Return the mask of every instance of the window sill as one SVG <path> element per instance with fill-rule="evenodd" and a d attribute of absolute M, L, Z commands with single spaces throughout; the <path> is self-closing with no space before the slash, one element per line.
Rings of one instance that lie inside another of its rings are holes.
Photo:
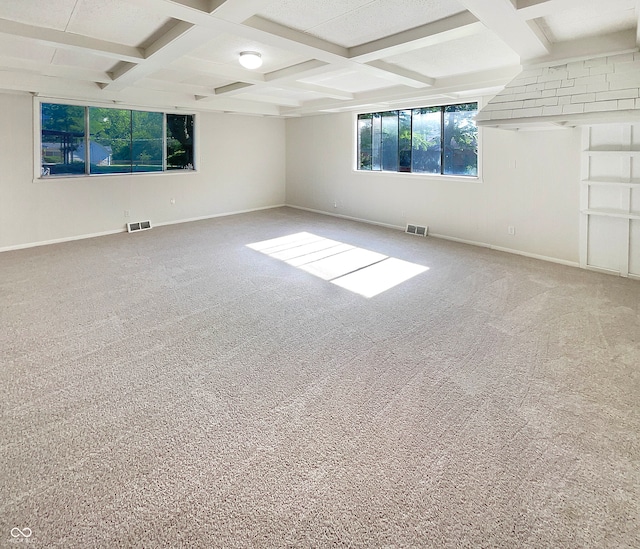
<path fill-rule="evenodd" d="M 141 172 L 113 173 L 109 174 L 64 174 L 58 175 L 40 176 L 33 179 L 34 183 L 54 181 L 80 180 L 123 177 L 160 177 L 179 174 L 193 174 L 198 173 L 198 170 L 182 169 L 176 169 L 176 170 Z"/>
<path fill-rule="evenodd" d="M 373 170 L 361 170 L 353 169 L 352 172 L 361 175 L 367 175 L 377 177 L 385 176 L 386 177 L 413 178 L 422 180 L 441 181 L 468 182 L 482 182 L 481 176 L 468 176 L 454 175 L 432 174 L 409 172 L 383 171 Z"/>

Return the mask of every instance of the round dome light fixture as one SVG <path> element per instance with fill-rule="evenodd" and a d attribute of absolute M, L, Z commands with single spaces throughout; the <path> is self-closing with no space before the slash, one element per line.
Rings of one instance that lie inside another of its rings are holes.
<path fill-rule="evenodd" d="M 257 69 L 262 65 L 262 61 L 261 54 L 257 52 L 253 51 L 244 51 L 240 53 L 239 60 L 240 64 L 244 67 L 248 69 Z"/>

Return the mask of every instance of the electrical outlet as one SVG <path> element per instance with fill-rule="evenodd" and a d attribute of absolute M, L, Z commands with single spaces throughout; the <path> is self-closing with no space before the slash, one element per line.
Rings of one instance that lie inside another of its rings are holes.
<path fill-rule="evenodd" d="M 508 226 L 508 234 L 511 235 L 515 235 L 515 227 L 513 226 Z"/>
<path fill-rule="evenodd" d="M 176 202 L 174 198 L 173 197 L 170 201 L 171 206 L 172 205 L 175 205 L 175 201 Z"/>
<path fill-rule="evenodd" d="M 129 218 L 130 214 L 129 210 L 124 210 L 124 216 L 125 218 Z"/>

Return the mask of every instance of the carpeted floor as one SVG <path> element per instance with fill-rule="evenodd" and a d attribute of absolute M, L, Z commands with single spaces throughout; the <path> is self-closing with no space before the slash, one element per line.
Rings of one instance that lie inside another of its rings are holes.
<path fill-rule="evenodd" d="M 271 547 L 596 548 L 640 547 L 640 283 L 521 257 L 283 208 L 0 254 L 1 333 L 0 546 L 15 547 L 23 542 L 46 548 L 137 547 L 267 548 Z M 301 232 L 306 232 L 429 268 L 383 293 L 367 298 L 246 245 Z"/>

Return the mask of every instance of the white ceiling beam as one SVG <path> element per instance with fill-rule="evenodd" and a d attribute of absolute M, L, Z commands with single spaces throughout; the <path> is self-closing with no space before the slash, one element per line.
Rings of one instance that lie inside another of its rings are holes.
<path fill-rule="evenodd" d="M 173 3 L 179 4 L 185 7 L 201 11 L 207 13 L 213 10 L 212 4 L 212 0 L 172 0 Z"/>
<path fill-rule="evenodd" d="M 383 61 L 371 61 L 365 65 L 367 66 L 376 68 L 394 76 L 393 80 L 398 83 L 404 83 L 397 79 L 406 79 L 404 84 L 411 87 L 422 88 L 426 86 L 433 86 L 435 82 L 435 78 L 428 77 L 414 71 L 409 70 L 393 64 L 387 63 Z"/>
<path fill-rule="evenodd" d="M 329 98 L 347 100 L 353 99 L 354 93 L 295 80 L 304 76 L 309 76 L 328 65 L 317 60 L 313 60 L 264 74 L 261 81 L 255 80 L 244 80 L 216 88 L 215 95 L 234 95 L 258 93 L 263 89 L 269 89 L 275 87 L 291 90 L 297 90 L 322 94 Z M 205 101 L 212 98 L 204 96 L 198 99 Z M 254 84 L 252 88 L 249 83 Z"/>
<path fill-rule="evenodd" d="M 551 63 L 563 63 L 622 53 L 637 51 L 637 36 L 635 28 L 626 31 L 562 42 L 555 43 L 550 54 L 545 56 L 529 60 L 524 64 L 528 67 L 543 66 L 547 66 Z"/>
<path fill-rule="evenodd" d="M 238 81 L 254 83 L 261 83 L 265 81 L 265 76 L 253 70 L 245 69 L 239 65 L 235 66 L 208 61 L 188 56 L 185 56 L 180 59 L 179 64 L 175 64 L 169 68 L 222 79 L 232 81 L 230 82 Z"/>
<path fill-rule="evenodd" d="M 547 55 L 550 51 L 550 44 L 541 32 L 536 27 L 533 21 L 525 21 L 518 16 L 517 11 L 511 0 L 460 0 L 461 4 L 478 18 L 482 23 L 499 37 L 524 60 Z"/>
<path fill-rule="evenodd" d="M 249 91 L 241 95 L 240 99 L 246 101 L 246 100 L 258 102 L 264 102 L 281 107 L 298 107 L 302 104 L 300 100 L 290 97 L 284 97 L 272 94 L 258 93 L 254 94 Z"/>
<path fill-rule="evenodd" d="M 174 0 L 129 0 L 139 5 L 162 12 L 166 16 L 173 17 L 211 31 L 227 33 L 297 53 L 304 56 L 334 65 L 326 70 L 335 70 L 335 66 L 339 65 L 356 70 L 364 66 L 348 59 L 349 49 L 292 29 L 257 16 L 252 16 L 240 24 L 224 20 L 194 8 L 178 3 Z M 366 67 L 369 74 L 390 80 L 395 83 L 408 85 L 409 80 L 412 86 L 423 86 L 424 82 L 372 67 Z"/>
<path fill-rule="evenodd" d="M 250 114 L 272 116 L 279 116 L 281 111 L 278 105 L 247 99 L 242 99 L 231 96 L 232 97 L 225 96 L 217 96 L 201 98 L 197 96 L 192 108 L 199 110 L 203 109 L 219 112 L 233 112 L 243 114 Z"/>
<path fill-rule="evenodd" d="M 144 62 L 122 66 L 113 72 L 113 81 L 105 86 L 115 90 L 120 90 L 132 85 L 137 81 L 156 72 L 195 49 L 210 37 L 208 30 L 181 21 L 146 49 Z"/>
<path fill-rule="evenodd" d="M 517 0 L 516 8 L 519 17 L 524 20 L 530 20 L 550 15 L 574 8 L 584 6 L 584 0 Z"/>
<path fill-rule="evenodd" d="M 255 16 L 245 21 L 245 25 L 264 32 L 312 49 L 308 54 L 319 60 L 328 62 L 333 64 L 326 70 L 335 70 L 335 66 L 339 65 L 356 70 L 364 70 L 373 76 L 389 80 L 394 83 L 407 85 L 415 87 L 421 87 L 425 86 L 424 75 L 415 74 L 416 78 L 395 69 L 389 71 L 390 64 L 385 68 L 377 67 L 373 64 L 367 65 L 349 59 L 349 53 L 348 49 L 264 19 Z"/>
<path fill-rule="evenodd" d="M 231 84 L 215 88 L 214 92 L 216 96 L 223 95 L 259 94 L 260 90 L 271 89 L 275 87 L 290 90 L 296 90 L 320 94 L 332 99 L 349 100 L 355 98 L 353 93 L 322 86 L 301 82 L 288 82 L 284 84 L 278 83 L 266 85 L 257 85 L 253 86 L 250 84 L 241 82 Z"/>
<path fill-rule="evenodd" d="M 349 100 L 353 99 L 355 97 L 353 93 L 324 86 L 322 86 L 304 82 L 291 82 L 287 86 L 289 89 L 293 88 L 298 90 L 320 94 L 332 99 Z"/>
<path fill-rule="evenodd" d="M 404 53 L 436 44 L 473 35 L 485 28 L 474 15 L 466 11 L 455 15 L 377 40 L 361 45 L 350 48 L 347 54 L 351 60 L 364 63 Z"/>
<path fill-rule="evenodd" d="M 27 91 L 46 98 L 82 101 L 97 105 L 121 105 L 126 108 L 131 107 L 167 109 L 171 107 L 192 111 L 236 112 L 246 114 L 269 116 L 280 116 L 280 106 L 244 99 L 220 98 L 212 102 L 197 102 L 193 94 L 156 90 L 152 93 L 144 87 L 132 87 L 116 92 L 100 89 L 95 83 L 69 80 L 65 78 L 50 77 L 15 71 L 16 72 L 4 71 L 0 83 L 0 89 L 10 91 Z"/>
<path fill-rule="evenodd" d="M 31 39 L 44 44 L 64 49 L 88 52 L 112 59 L 129 62 L 138 62 L 144 59 L 144 55 L 141 49 L 120 44 L 96 39 L 91 37 L 70 33 L 42 27 L 29 25 L 3 19 L 0 19 L 0 33 L 16 37 Z"/>
<path fill-rule="evenodd" d="M 459 93 L 467 94 L 475 90 L 502 87 L 509 82 L 522 70 L 520 65 L 494 69 L 463 75 L 438 79 L 433 87 L 419 90 L 403 87 L 389 88 L 356 94 L 353 100 L 349 101 L 321 100 L 304 103 L 301 108 L 286 109 L 282 111 L 283 116 L 313 114 L 320 110 L 333 111 L 355 110 L 366 108 L 371 108 L 372 103 L 378 105 L 380 109 L 389 108 L 396 104 L 401 104 L 405 106 L 426 106 L 440 102 L 443 96 Z"/>
<path fill-rule="evenodd" d="M 313 58 L 333 62 L 337 59 L 346 59 L 347 49 L 286 27 L 259 17 L 253 16 L 244 21 L 243 24 L 221 18 L 213 14 L 181 4 L 175 0 L 127 0 L 130 2 L 166 16 L 208 29 L 214 33 L 223 33 L 237 36 L 275 47 L 295 52 Z"/>
<path fill-rule="evenodd" d="M 640 0 L 636 0 L 635 10 L 636 24 L 636 45 L 640 47 Z"/>
<path fill-rule="evenodd" d="M 238 93 L 247 93 L 247 88 L 251 88 L 254 86 L 252 84 L 243 82 L 237 82 L 223 86 L 214 89 L 214 95 L 232 95 Z"/>
<path fill-rule="evenodd" d="M 273 2 L 273 0 L 210 0 L 208 8 L 209 12 L 213 15 L 229 21 L 240 23 L 251 17 Z"/>
<path fill-rule="evenodd" d="M 348 57 L 348 49 L 338 45 L 303 32 L 301 32 L 257 16 L 252 16 L 244 22 L 243 26 L 260 31 L 265 34 L 284 40 L 291 46 L 297 46 L 304 49 L 305 53 L 310 54 L 314 57 L 321 59 L 324 57 L 323 53 L 329 54 L 328 59 L 333 61 L 336 57 L 344 59 Z M 317 56 L 319 52 L 322 56 Z"/>
<path fill-rule="evenodd" d="M 38 62 L 22 58 L 18 58 L 0 55 L 0 70 L 19 71 L 47 76 L 57 77 L 90 82 L 106 83 L 111 81 L 111 76 L 107 73 L 103 71 L 58 65 Z"/>
<path fill-rule="evenodd" d="M 180 82 L 171 82 L 166 80 L 153 78 L 144 78 L 137 82 L 135 88 L 157 91 L 171 92 L 187 94 L 195 97 L 197 95 L 211 95 L 212 93 L 211 87 L 191 84 Z"/>
<path fill-rule="evenodd" d="M 293 80 L 322 72 L 328 67 L 332 67 L 330 64 L 314 59 L 267 73 L 264 76 L 265 81 L 276 81 Z"/>
<path fill-rule="evenodd" d="M 28 91 L 37 95 L 49 97 L 57 97 L 75 100 L 90 100 L 97 99 L 100 95 L 101 91 L 98 85 L 93 82 L 77 80 L 70 80 L 67 78 L 55 76 L 50 76 L 15 70 L 17 71 L 3 70 L 0 82 L 0 88 L 7 90 L 17 90 Z M 101 101 L 107 101 L 112 102 L 111 100 L 103 97 Z"/>

